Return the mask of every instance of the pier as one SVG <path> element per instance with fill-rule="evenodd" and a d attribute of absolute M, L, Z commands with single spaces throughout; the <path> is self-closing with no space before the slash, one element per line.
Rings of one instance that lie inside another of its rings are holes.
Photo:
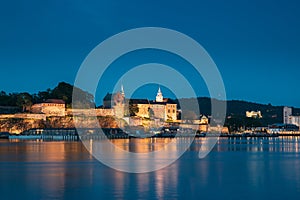
<path fill-rule="evenodd" d="M 57 141 L 55 140 L 61 141 L 59 140 L 68 141 L 77 141 L 80 139 L 76 129 L 72 128 L 47 128 L 43 129 L 30 129 L 25 131 L 18 135 L 9 135 L 9 139 L 12 140 L 16 139 L 23 140 L 34 140 L 53 141 Z"/>
<path fill-rule="evenodd" d="M 14 140 L 31 140 L 54 141 L 74 141 L 94 139 L 96 140 L 103 139 L 126 139 L 131 137 L 129 134 L 125 133 L 122 129 L 118 128 L 108 128 L 96 129 L 84 128 L 80 129 L 72 128 L 48 128 L 42 129 L 38 128 L 34 128 L 25 131 L 20 134 L 13 134 L 7 135 L 7 139 Z M 78 134 L 78 129 L 80 132 L 80 134 Z"/>
<path fill-rule="evenodd" d="M 268 137 L 291 136 L 300 136 L 300 132 L 292 132 L 270 133 L 257 132 L 245 133 L 233 133 L 229 134 L 208 132 L 199 132 L 194 130 L 186 129 L 162 129 L 158 131 L 147 132 L 134 130 L 123 130 L 119 128 L 83 128 L 79 129 L 73 128 L 46 128 L 42 129 L 38 128 L 34 128 L 25 131 L 20 134 L 16 134 L 2 133 L 0 139 L 19 140 L 30 140 L 53 141 L 72 141 L 87 140 L 94 139 L 92 140 L 113 139 L 119 139 L 142 138 L 163 138 L 186 137 L 219 137 L 236 138 L 241 137 L 245 138 L 258 137 Z"/>

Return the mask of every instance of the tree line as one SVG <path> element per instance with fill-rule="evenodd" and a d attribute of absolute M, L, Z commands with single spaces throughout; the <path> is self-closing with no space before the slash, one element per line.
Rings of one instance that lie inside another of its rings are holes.
<path fill-rule="evenodd" d="M 89 102 L 89 103 L 91 107 L 95 107 L 94 99 L 93 95 L 89 93 L 64 82 L 60 82 L 54 89 L 50 89 L 50 88 L 44 91 L 41 91 L 37 93 L 31 94 L 27 92 L 15 93 L 11 93 L 7 94 L 5 91 L 1 91 L 0 94 L 0 106 L 6 106 L 17 107 L 23 112 L 29 111 L 31 106 L 34 104 L 39 103 L 45 102 L 48 99 L 60 99 L 65 101 L 67 107 L 72 107 L 72 97 L 73 89 L 77 91 L 75 92 L 84 98 L 85 102 Z"/>

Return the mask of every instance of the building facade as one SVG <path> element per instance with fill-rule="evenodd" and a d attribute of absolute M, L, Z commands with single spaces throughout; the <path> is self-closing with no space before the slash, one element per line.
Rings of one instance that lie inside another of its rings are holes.
<path fill-rule="evenodd" d="M 103 109 L 112 109 L 113 111 L 113 115 L 118 118 L 123 118 L 125 115 L 125 96 L 123 88 L 123 85 L 122 88 L 120 92 L 114 93 L 113 94 L 107 93 L 103 100 Z M 101 113 L 106 113 L 104 112 L 103 112 Z"/>
<path fill-rule="evenodd" d="M 292 113 L 292 108 L 290 107 L 284 107 L 283 110 L 283 123 L 286 124 L 292 124 L 298 126 L 300 126 L 300 116 L 293 116 Z"/>
<path fill-rule="evenodd" d="M 283 123 L 286 124 L 291 124 L 291 119 L 290 119 L 292 115 L 292 108 L 288 107 L 284 107 L 283 110 Z"/>
<path fill-rule="evenodd" d="M 125 107 L 131 107 L 128 105 L 133 105 L 137 106 L 138 110 L 135 114 L 137 117 L 153 119 L 159 119 L 163 121 L 177 121 L 177 104 L 173 101 L 167 98 L 164 98 L 161 90 L 159 86 L 155 100 L 151 101 L 147 99 L 130 99 L 126 100 L 124 90 L 122 85 L 121 87 L 121 91 L 113 94 L 107 93 L 103 100 L 103 105 L 102 112 L 98 112 L 98 116 L 108 112 L 103 112 L 106 110 L 113 110 L 113 114 L 116 118 L 123 118 L 126 112 L 128 116 L 129 111 L 125 112 Z M 112 112 L 110 111 L 107 113 L 111 114 Z"/>
<path fill-rule="evenodd" d="M 65 103 L 63 100 L 57 99 L 49 99 L 45 101 L 45 102 L 32 105 L 31 109 L 31 113 L 40 114 L 44 114 L 47 116 L 65 116 Z"/>
<path fill-rule="evenodd" d="M 262 118 L 262 116 L 261 111 L 246 111 L 246 117 L 251 118 Z"/>
<path fill-rule="evenodd" d="M 159 86 L 155 101 L 150 101 L 146 99 L 135 99 L 131 100 L 130 104 L 135 104 L 138 106 L 139 110 L 135 115 L 141 117 L 145 118 L 149 118 L 160 119 L 164 121 L 176 121 L 177 119 L 177 104 L 173 101 L 167 98 L 163 98 L 163 95 L 160 88 Z"/>
<path fill-rule="evenodd" d="M 286 124 L 292 124 L 291 120 L 292 112 L 293 111 L 292 108 L 285 106 L 283 109 L 283 123 Z"/>

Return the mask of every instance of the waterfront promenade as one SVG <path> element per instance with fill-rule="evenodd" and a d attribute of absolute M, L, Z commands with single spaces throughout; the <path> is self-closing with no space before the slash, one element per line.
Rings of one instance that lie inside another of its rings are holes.
<path fill-rule="evenodd" d="M 32 140 L 55 141 L 75 141 L 93 139 L 116 139 L 139 138 L 163 138 L 186 137 L 242 137 L 246 138 L 257 137 L 268 137 L 291 136 L 300 136 L 300 131 L 273 133 L 272 134 L 261 132 L 254 132 L 236 133 L 228 134 L 213 132 L 196 132 L 195 130 L 187 129 L 184 130 L 165 128 L 160 129 L 162 130 L 150 131 L 147 132 L 138 130 L 123 130 L 119 128 L 113 128 L 93 129 L 88 128 L 86 129 L 64 128 L 49 128 L 47 129 L 30 129 L 25 131 L 20 134 L 10 134 L 7 132 L 0 134 L 2 139 L 17 140 Z M 78 135 L 78 129 L 81 132 Z"/>

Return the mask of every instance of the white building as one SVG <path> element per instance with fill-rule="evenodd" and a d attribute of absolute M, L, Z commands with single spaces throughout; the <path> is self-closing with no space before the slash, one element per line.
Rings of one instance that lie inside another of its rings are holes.
<path fill-rule="evenodd" d="M 262 118 L 262 116 L 261 111 L 246 111 L 246 117 L 251 118 Z"/>
<path fill-rule="evenodd" d="M 300 126 L 300 116 L 293 116 L 292 113 L 292 108 L 290 107 L 284 107 L 283 110 L 283 123 L 286 124 L 293 124 L 297 126 Z"/>
<path fill-rule="evenodd" d="M 158 91 L 156 97 L 156 102 L 163 102 L 164 98 L 163 100 L 163 96 L 160 88 L 159 86 Z"/>
<path fill-rule="evenodd" d="M 146 118 L 150 118 L 152 117 L 157 119 L 161 119 L 165 121 L 176 121 L 177 119 L 177 104 L 173 100 L 166 98 L 164 98 L 161 90 L 159 86 L 155 101 L 150 101 L 147 99 L 131 99 L 129 100 L 129 104 L 135 104 L 138 106 L 139 110 L 135 115 L 141 117 Z"/>
<path fill-rule="evenodd" d="M 283 123 L 286 124 L 292 124 L 291 121 L 290 117 L 292 116 L 292 108 L 288 107 L 284 107 L 283 110 Z"/>
<path fill-rule="evenodd" d="M 293 124 L 300 127 L 300 116 L 291 116 L 289 117 L 289 121 L 290 123 L 288 124 Z"/>

